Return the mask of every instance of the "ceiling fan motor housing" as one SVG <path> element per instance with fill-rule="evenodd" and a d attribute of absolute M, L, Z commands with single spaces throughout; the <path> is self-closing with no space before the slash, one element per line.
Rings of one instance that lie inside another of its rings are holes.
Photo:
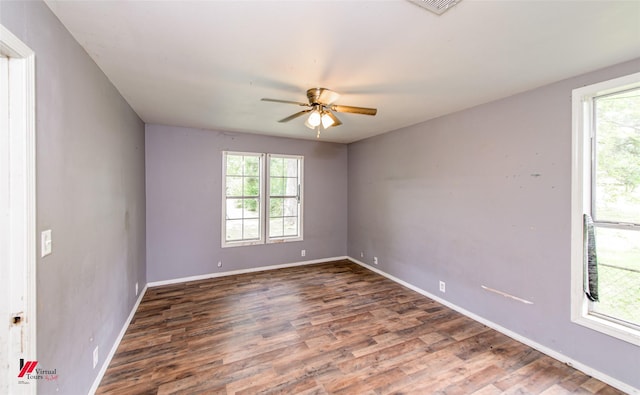
<path fill-rule="evenodd" d="M 318 104 L 321 92 L 324 88 L 312 88 L 307 90 L 307 96 L 310 103 L 311 104 Z"/>
<path fill-rule="evenodd" d="M 337 100 L 340 96 L 339 94 L 330 90 L 326 88 L 312 88 L 307 90 L 307 96 L 310 104 L 313 105 L 317 104 L 327 106 L 331 104 Z"/>

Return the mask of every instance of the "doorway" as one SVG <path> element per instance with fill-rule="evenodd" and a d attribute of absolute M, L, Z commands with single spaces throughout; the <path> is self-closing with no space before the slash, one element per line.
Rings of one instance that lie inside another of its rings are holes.
<path fill-rule="evenodd" d="M 21 362 L 36 362 L 36 229 L 35 180 L 35 66 L 34 53 L 7 29 L 0 24 L 0 302 L 0 393 L 23 394 L 36 394 L 37 380 L 19 379 Z"/>

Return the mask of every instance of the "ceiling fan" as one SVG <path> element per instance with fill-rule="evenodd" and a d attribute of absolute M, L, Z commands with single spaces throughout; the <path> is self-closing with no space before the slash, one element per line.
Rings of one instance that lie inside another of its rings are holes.
<path fill-rule="evenodd" d="M 312 88 L 307 90 L 308 103 L 284 100 L 265 98 L 260 99 L 263 101 L 292 104 L 307 108 L 278 121 L 279 122 L 287 122 L 306 114 L 310 114 L 304 125 L 311 129 L 317 129 L 317 136 L 319 139 L 320 133 L 320 128 L 325 129 L 343 124 L 333 112 L 361 114 L 373 116 L 377 114 L 377 109 L 371 108 L 349 106 L 333 104 L 341 95 L 328 89 L 324 88 Z"/>

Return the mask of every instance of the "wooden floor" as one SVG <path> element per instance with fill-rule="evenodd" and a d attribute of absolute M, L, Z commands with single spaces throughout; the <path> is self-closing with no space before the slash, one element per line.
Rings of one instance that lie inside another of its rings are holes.
<path fill-rule="evenodd" d="M 258 394 L 334 394 L 500 394 L 556 394 L 573 393 L 621 394 L 617 390 L 368 270 L 347 261 L 335 262 L 218 278 L 148 289 L 98 389 L 97 394 Z"/>

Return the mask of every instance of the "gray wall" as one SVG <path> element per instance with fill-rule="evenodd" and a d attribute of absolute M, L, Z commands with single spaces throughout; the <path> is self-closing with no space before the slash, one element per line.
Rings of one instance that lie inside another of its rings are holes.
<path fill-rule="evenodd" d="M 147 244 L 147 278 L 149 282 L 173 279 L 191 276 L 346 255 L 347 221 L 347 149 L 345 145 L 310 141 L 154 125 L 146 125 Z M 222 150 L 304 155 L 304 241 L 287 243 L 225 248 L 221 248 L 221 204 Z M 301 249 L 306 249 L 306 257 L 301 257 Z M 217 267 L 218 260 L 223 262 L 222 268 Z"/>
<path fill-rule="evenodd" d="M 134 285 L 137 280 L 142 288 L 146 282 L 145 250 L 144 131 L 144 125 L 101 71 L 43 2 L 13 2 L 1 1 L 0 6 L 0 21 L 36 53 L 37 213 L 37 230 L 52 229 L 53 254 L 37 260 L 37 358 L 40 368 L 57 369 L 58 381 L 39 381 L 39 393 L 81 394 L 88 391 L 135 302 Z M 100 348 L 99 367 L 92 369 L 92 352 L 97 344 Z"/>
<path fill-rule="evenodd" d="M 365 252 L 364 262 L 371 264 L 373 255 L 378 255 L 380 269 L 502 326 L 640 389 L 640 351 L 638 347 L 571 323 L 570 318 L 570 286 L 571 92 L 573 88 L 640 71 L 640 59 L 603 70 L 557 83 L 417 125 L 349 145 L 348 232 L 348 255 L 360 260 L 360 252 Z M 534 305 L 526 305 L 483 290 L 481 284 L 533 301 Z M 446 281 L 446 294 L 438 293 L 438 280 Z"/>

